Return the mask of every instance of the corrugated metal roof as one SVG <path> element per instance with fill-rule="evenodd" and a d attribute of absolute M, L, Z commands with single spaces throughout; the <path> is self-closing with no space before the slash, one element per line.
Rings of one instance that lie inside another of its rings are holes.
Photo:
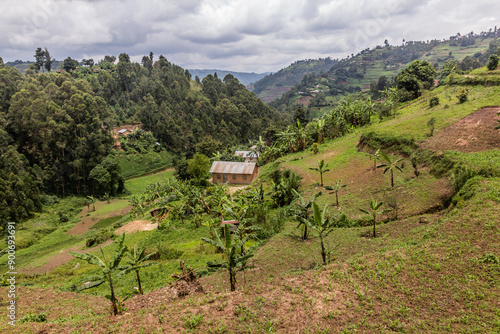
<path fill-rule="evenodd" d="M 241 156 L 245 158 L 249 157 L 250 158 L 255 158 L 259 157 L 259 153 L 258 152 L 250 151 L 235 151 L 235 156 Z"/>
<path fill-rule="evenodd" d="M 209 172 L 211 173 L 226 174 L 246 174 L 251 175 L 256 167 L 256 163 L 234 162 L 218 161 L 214 161 Z"/>

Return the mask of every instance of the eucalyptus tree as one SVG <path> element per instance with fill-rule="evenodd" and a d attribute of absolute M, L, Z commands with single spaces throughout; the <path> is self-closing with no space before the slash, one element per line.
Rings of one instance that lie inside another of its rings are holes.
<path fill-rule="evenodd" d="M 70 251 L 69 253 L 76 258 L 86 261 L 90 264 L 100 267 L 102 271 L 101 275 L 92 276 L 89 282 L 83 285 L 80 290 L 88 289 L 96 287 L 106 282 L 109 284 L 110 292 L 110 298 L 113 314 L 116 315 L 119 313 L 117 305 L 117 299 L 115 293 L 113 281 L 113 274 L 118 271 L 122 270 L 120 263 L 128 248 L 124 245 L 125 233 L 123 233 L 117 241 L 116 247 L 111 259 L 108 263 L 102 249 L 100 249 L 102 258 L 100 258 L 93 254 L 88 253 L 82 254 Z"/>
<path fill-rule="evenodd" d="M 311 167 L 308 169 L 316 171 L 320 173 L 320 186 L 323 186 L 323 174 L 329 171 L 331 169 L 327 169 L 328 164 L 325 165 L 325 163 L 323 159 L 322 160 L 318 160 L 318 167 Z"/>
<path fill-rule="evenodd" d="M 402 172 L 402 168 L 398 164 L 402 162 L 404 158 L 400 158 L 396 160 L 395 159 L 391 160 L 385 153 L 381 151 L 380 155 L 385 161 L 385 163 L 378 166 L 377 168 L 385 168 L 384 171 L 384 175 L 388 170 L 390 173 L 391 186 L 394 190 L 394 171 L 396 170 L 400 170 L 398 171 Z"/>
<path fill-rule="evenodd" d="M 345 188 L 347 185 L 341 185 L 342 181 L 342 179 L 340 179 L 332 186 L 325 186 L 325 189 L 332 191 L 330 194 L 331 194 L 335 193 L 336 199 L 336 204 L 337 208 L 339 206 L 338 191 L 341 189 Z"/>
<path fill-rule="evenodd" d="M 245 227 L 244 224 L 240 223 L 233 237 L 230 230 L 229 224 L 224 225 L 224 239 L 221 239 L 216 230 L 213 231 L 215 238 L 211 239 L 202 237 L 201 239 L 205 242 L 214 246 L 225 255 L 224 259 L 220 261 L 207 263 L 209 267 L 216 267 L 228 269 L 231 292 L 236 290 L 236 275 L 238 271 L 245 270 L 247 261 L 254 255 L 253 253 L 257 245 L 255 245 L 247 249 L 245 253 L 241 253 L 240 250 L 249 239 L 249 234 L 243 238 L 240 238 L 240 234 Z"/>

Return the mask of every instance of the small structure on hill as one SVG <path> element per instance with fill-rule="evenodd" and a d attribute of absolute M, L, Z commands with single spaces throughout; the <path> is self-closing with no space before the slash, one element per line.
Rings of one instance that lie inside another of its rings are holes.
<path fill-rule="evenodd" d="M 259 153 L 254 151 L 236 151 L 234 155 L 235 156 L 240 156 L 244 158 L 246 163 L 251 162 L 257 162 L 257 161 L 259 157 Z"/>
<path fill-rule="evenodd" d="M 212 174 L 212 183 L 246 184 L 250 184 L 258 175 L 258 168 L 256 163 L 250 162 L 251 163 L 241 162 L 214 161 L 209 172 Z"/>

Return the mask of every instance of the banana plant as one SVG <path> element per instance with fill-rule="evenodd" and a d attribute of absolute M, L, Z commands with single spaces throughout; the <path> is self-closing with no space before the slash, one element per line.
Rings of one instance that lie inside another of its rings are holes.
<path fill-rule="evenodd" d="M 379 202 L 376 200 L 372 199 L 370 205 L 370 210 L 361 209 L 359 210 L 371 216 L 372 216 L 373 224 L 373 236 L 375 239 L 376 235 L 376 220 L 377 216 L 380 212 L 378 211 L 383 204 L 383 202 Z M 388 212 L 391 210 L 384 210 L 380 213 Z"/>
<path fill-rule="evenodd" d="M 325 240 L 328 235 L 334 230 L 334 225 L 336 218 L 339 214 L 334 218 L 328 217 L 327 206 L 326 204 L 321 212 L 321 210 L 316 202 L 312 204 L 313 211 L 313 215 L 312 219 L 302 219 L 309 227 L 317 233 L 320 239 L 321 249 L 321 253 L 324 265 L 328 264 L 330 252 L 325 245 Z"/>
<path fill-rule="evenodd" d="M 124 245 L 125 233 L 124 233 L 119 237 L 113 256 L 108 263 L 106 259 L 103 251 L 101 247 L 102 259 L 93 254 L 88 253 L 82 254 L 70 251 L 69 253 L 76 258 L 86 261 L 90 264 L 95 265 L 101 268 L 103 274 L 90 277 L 90 281 L 82 286 L 79 290 L 94 288 L 106 282 L 109 284 L 110 292 L 110 297 L 113 315 L 120 314 L 117 305 L 118 301 L 115 295 L 113 280 L 113 273 L 121 270 L 120 263 L 128 248 Z"/>
<path fill-rule="evenodd" d="M 153 262 L 148 263 L 144 263 L 149 260 L 156 255 L 156 251 L 147 255 L 145 251 L 146 249 L 144 240 L 140 247 L 137 247 L 137 245 L 134 245 L 133 251 L 127 250 L 126 253 L 128 259 L 127 262 L 128 265 L 124 267 L 121 267 L 122 271 L 118 276 L 119 276 L 135 271 L 138 285 L 138 291 L 142 296 L 143 292 L 139 273 L 140 269 L 157 264 Z"/>
<path fill-rule="evenodd" d="M 329 171 L 331 169 L 327 169 L 328 164 L 325 165 L 325 164 L 324 160 L 319 160 L 318 163 L 318 167 L 311 167 L 308 169 L 316 171 L 320 173 L 320 186 L 323 187 L 323 174 Z"/>
<path fill-rule="evenodd" d="M 390 175 L 391 185 L 392 189 L 394 189 L 394 171 L 396 170 L 400 170 L 398 171 L 402 172 L 402 168 L 397 165 L 404 159 L 400 158 L 396 160 L 391 160 L 384 152 L 380 151 L 380 156 L 384 159 L 386 163 L 380 165 L 376 168 L 385 168 L 384 170 L 384 174 L 388 171 L 390 171 Z"/>
<path fill-rule="evenodd" d="M 236 275 L 238 271 L 245 270 L 247 261 L 252 257 L 257 245 L 252 246 L 244 253 L 238 252 L 249 239 L 251 237 L 247 234 L 244 238 L 240 239 L 241 232 L 245 228 L 243 223 L 240 223 L 233 237 L 230 231 L 229 224 L 224 225 L 224 239 L 222 240 L 219 236 L 216 230 L 214 230 L 215 240 L 202 237 L 201 239 L 205 242 L 212 245 L 225 254 L 225 259 L 220 261 L 206 263 L 210 267 L 216 267 L 228 269 L 231 292 L 236 290 Z"/>
<path fill-rule="evenodd" d="M 339 206 L 338 191 L 341 189 L 346 187 L 348 185 L 341 185 L 342 181 L 342 179 L 339 179 L 334 186 L 325 186 L 325 189 L 332 191 L 330 194 L 331 194 L 335 193 L 336 197 L 336 204 L 337 208 Z"/>
<path fill-rule="evenodd" d="M 292 210 L 292 214 L 299 222 L 298 228 L 304 224 L 304 232 L 302 238 L 303 241 L 307 240 L 308 234 L 308 224 L 304 223 L 304 219 L 307 220 L 310 218 L 311 214 L 310 210 L 311 210 L 312 205 L 315 201 L 322 193 L 320 192 L 314 195 L 314 197 L 307 202 L 295 189 L 292 189 L 292 193 L 297 200 Z"/>

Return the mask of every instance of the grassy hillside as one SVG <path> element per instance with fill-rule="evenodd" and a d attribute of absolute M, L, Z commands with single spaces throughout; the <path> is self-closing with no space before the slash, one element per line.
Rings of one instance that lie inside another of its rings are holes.
<path fill-rule="evenodd" d="M 70 236 L 64 233 L 84 221 L 112 230 L 133 220 L 153 221 L 148 212 L 130 213 L 127 201 L 98 202 L 94 212 L 76 199 L 52 204 L 42 214 L 27 222 L 18 230 L 26 235 L 45 220 L 52 232 L 19 252 L 19 304 L 19 318 L 26 317 L 27 321 L 17 325 L 13 332 L 25 332 L 158 333 L 196 332 L 201 333 L 356 333 L 402 332 L 407 333 L 492 333 L 500 331 L 500 216 L 500 152 L 497 144 L 485 141 L 478 152 L 466 153 L 462 150 L 434 152 L 428 150 L 432 141 L 447 133 L 449 143 L 456 143 L 457 130 L 450 134 L 449 128 L 469 116 L 474 118 L 483 107 L 500 105 L 500 87 L 472 86 L 467 102 L 460 104 L 455 95 L 460 87 L 443 86 L 400 108 L 394 117 L 379 121 L 374 117 L 371 125 L 357 129 L 344 137 L 329 141 L 319 146 L 319 153 L 305 151 L 284 156 L 262 168 L 257 183 L 270 190 L 270 175 L 277 170 L 290 169 L 302 176 L 301 191 L 303 197 L 308 199 L 321 190 L 318 204 L 326 205 L 331 216 L 340 211 L 347 215 L 351 224 L 334 230 L 325 241 L 331 251 L 332 263 L 323 267 L 318 237 L 314 233 L 304 242 L 296 221 L 287 213 L 283 229 L 259 248 L 251 262 L 254 268 L 237 274 L 237 291 L 229 292 L 227 271 L 220 271 L 201 278 L 205 292 L 178 298 L 169 285 L 181 259 L 201 273 L 207 274 L 206 262 L 221 259 L 222 255 L 199 239 L 210 234 L 207 226 L 196 228 L 193 220 L 174 221 L 168 229 L 139 232 L 127 235 L 126 243 L 129 247 L 148 239 L 148 250 L 163 249 L 165 255 L 155 265 L 141 270 L 147 295 L 133 297 L 124 303 L 128 309 L 122 316 L 110 316 L 105 286 L 82 293 L 71 292 L 89 275 L 98 273 L 94 267 L 73 259 L 44 274 L 33 274 L 33 268 L 45 265 L 49 258 L 69 248 L 84 249 L 85 238 L 96 236 L 97 230 Z M 369 153 L 378 146 L 393 159 L 403 158 L 405 168 L 395 173 L 395 188 L 390 187 L 389 175 L 379 168 L 373 171 Z M 334 205 L 335 195 L 319 186 L 319 174 L 311 169 L 323 158 L 330 170 L 324 174 L 325 185 L 330 185 L 340 179 L 348 186 L 340 190 L 340 208 Z M 377 238 L 373 238 L 371 221 L 359 209 L 367 209 L 372 199 L 384 202 L 383 210 L 394 202 L 398 209 L 378 215 Z M 168 177 L 169 171 L 126 181 L 133 195 L 140 195 L 147 183 Z M 135 285 L 134 276 L 126 276 L 116 284 L 120 296 Z M 407 152 L 419 149 L 418 177 Z M 103 244 L 103 252 L 109 259 L 114 249 L 114 244 Z M 434 136 L 430 136 L 428 121 L 431 117 L 435 118 Z M 430 109 L 428 100 L 437 96 L 441 104 Z M 500 117 L 493 113 L 486 121 L 492 127 Z M 33 316 L 44 313 L 46 322 L 35 322 Z M 475 138 L 464 138 L 470 141 L 482 141 L 482 132 L 477 131 Z M 5 314 L 0 314 L 2 330 L 7 329 Z M 0 258 L 1 270 L 5 271 L 6 255 Z M 69 220 L 61 222 L 59 211 Z M 3 286 L 0 293 L 5 296 L 8 288 Z"/>

